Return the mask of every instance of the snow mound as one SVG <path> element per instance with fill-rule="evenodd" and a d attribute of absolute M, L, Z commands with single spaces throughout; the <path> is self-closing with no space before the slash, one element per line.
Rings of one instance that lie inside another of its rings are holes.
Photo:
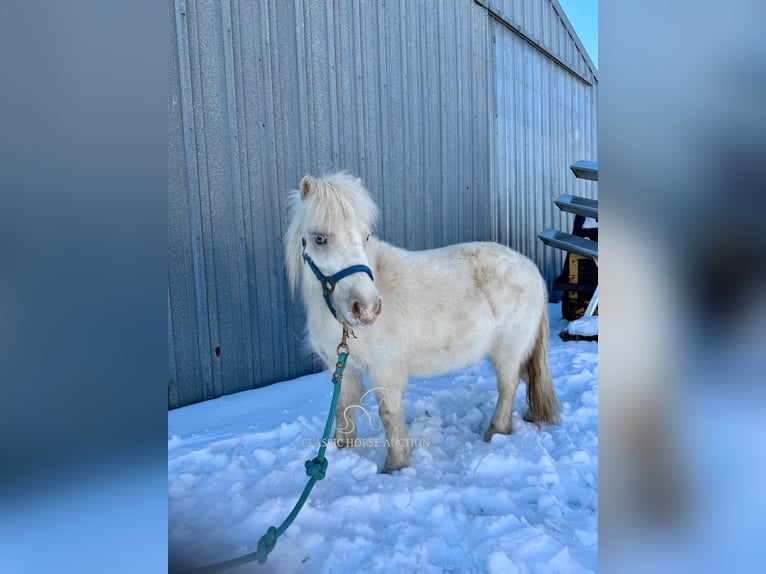
<path fill-rule="evenodd" d="M 582 317 L 574 321 L 570 322 L 566 330 L 571 335 L 577 335 L 585 337 L 595 336 L 598 335 L 598 316 L 589 316 L 587 317 Z"/>

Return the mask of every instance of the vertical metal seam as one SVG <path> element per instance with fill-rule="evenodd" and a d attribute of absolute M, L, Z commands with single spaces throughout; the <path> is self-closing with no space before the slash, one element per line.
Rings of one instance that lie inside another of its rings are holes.
<path fill-rule="evenodd" d="M 222 31 L 227 114 L 231 152 L 229 157 L 232 180 L 231 192 L 235 198 L 233 213 L 235 221 L 234 238 L 237 260 L 237 281 L 239 292 L 239 309 L 247 309 L 249 305 L 249 296 L 247 278 L 244 220 L 244 212 L 237 208 L 243 204 L 241 173 L 239 168 L 240 150 L 238 135 L 237 99 L 235 73 L 235 57 L 232 20 L 231 16 L 232 4 L 227 0 L 221 4 Z M 248 382 L 252 380 L 252 347 L 245 344 L 243 349 L 227 349 L 227 353 L 221 358 L 221 363 L 231 354 L 242 352 L 246 375 Z M 240 313 L 239 322 L 243 341 L 249 332 L 250 313 Z M 227 381 L 221 381 L 225 391 Z"/>
<path fill-rule="evenodd" d="M 183 22 L 188 22 L 189 9 L 182 0 L 175 0 L 175 11 L 177 42 L 179 56 L 180 98 L 182 109 L 182 120 L 189 207 L 189 220 L 191 240 L 192 266 L 195 282 L 195 293 L 197 328 L 196 337 L 200 360 L 200 388 L 203 400 L 209 398 L 208 386 L 212 381 L 212 366 L 209 353 L 210 339 L 207 299 L 207 289 L 203 248 L 201 213 L 195 209 L 194 195 L 201 196 L 198 178 L 196 135 L 194 123 L 192 75 L 189 38 Z M 195 223 L 195 219 L 199 224 L 199 231 Z M 184 13 L 188 18 L 183 18 Z M 188 91 L 188 97 L 184 95 Z"/>

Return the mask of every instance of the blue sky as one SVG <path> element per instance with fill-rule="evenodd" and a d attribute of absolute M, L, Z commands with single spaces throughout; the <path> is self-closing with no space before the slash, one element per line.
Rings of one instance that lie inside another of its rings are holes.
<path fill-rule="evenodd" d="M 558 0 L 571 23 L 594 64 L 598 69 L 598 0 Z"/>

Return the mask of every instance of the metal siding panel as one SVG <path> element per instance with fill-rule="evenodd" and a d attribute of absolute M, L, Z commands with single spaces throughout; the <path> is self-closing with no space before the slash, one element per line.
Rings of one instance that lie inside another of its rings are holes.
<path fill-rule="evenodd" d="M 406 71 L 401 64 L 401 33 L 399 13 L 401 2 L 391 1 L 384 4 L 384 23 L 381 29 L 384 33 L 383 43 L 384 51 L 382 58 L 385 63 L 385 88 L 384 97 L 387 104 L 383 121 L 385 127 L 384 132 L 388 138 L 384 145 L 386 162 L 385 176 L 386 203 L 389 211 L 382 216 L 389 219 L 389 235 L 396 244 L 407 244 L 403 213 L 404 209 L 403 200 L 407 190 L 407 183 L 404 177 L 405 154 L 404 156 L 405 123 L 407 102 L 403 95 Z"/>
<path fill-rule="evenodd" d="M 548 5 L 543 10 L 543 25 L 542 44 L 545 46 L 555 54 L 556 53 L 556 49 L 554 45 L 554 34 L 557 24 L 557 17 L 555 11 Z"/>
<path fill-rule="evenodd" d="M 172 307 L 170 303 L 170 290 L 168 286 L 167 296 L 168 312 L 168 404 L 168 408 L 171 409 L 180 406 L 180 398 L 177 374 L 175 348 L 175 340 L 173 334 Z"/>
<path fill-rule="evenodd" d="M 196 337 L 196 307 L 193 289 L 194 277 L 192 272 L 191 229 L 187 223 L 189 210 L 188 204 L 184 131 L 182 107 L 186 100 L 181 97 L 182 73 L 181 69 L 186 63 L 181 57 L 184 53 L 183 46 L 179 49 L 179 37 L 183 38 L 183 34 L 177 34 L 176 25 L 171 25 L 170 30 L 169 68 L 168 137 L 168 290 L 169 390 L 169 404 L 170 408 L 181 405 L 183 399 L 194 401 L 202 399 L 201 372 Z M 171 2 L 169 6 L 172 24 L 185 22 L 184 9 L 179 7 L 179 18 L 175 18 L 176 5 Z M 178 331 L 179 337 L 174 337 L 174 331 Z"/>
<path fill-rule="evenodd" d="M 440 116 L 438 124 L 438 129 L 441 135 L 441 153 L 439 159 L 441 174 L 439 185 L 436 189 L 436 196 L 435 209 L 438 215 L 437 225 L 440 231 L 440 236 L 437 240 L 439 246 L 451 243 L 452 233 L 447 214 L 450 202 L 448 192 L 452 176 L 451 168 L 453 167 L 447 160 L 451 143 L 455 139 L 454 128 L 448 113 L 448 106 L 451 98 L 452 88 L 448 81 L 449 77 L 449 68 L 454 63 L 450 60 L 447 45 L 447 39 L 450 35 L 448 29 L 449 17 L 445 13 L 445 5 L 439 2 L 439 62 Z"/>
<path fill-rule="evenodd" d="M 462 84 L 460 80 L 461 62 L 460 53 L 457 47 L 459 41 L 460 25 L 455 13 L 456 3 L 452 2 L 447 5 L 448 12 L 446 13 L 448 25 L 445 40 L 448 56 L 446 71 L 450 82 L 449 95 L 447 102 L 447 115 L 450 128 L 449 137 L 448 155 L 443 159 L 450 168 L 450 176 L 446 184 L 445 192 L 448 198 L 444 205 L 444 212 L 450 225 L 451 231 L 449 243 L 454 243 L 464 236 L 463 217 L 465 206 L 466 191 L 462 179 L 463 162 L 460 152 L 460 144 L 464 141 L 463 127 L 460 121 L 460 111 L 462 103 Z"/>
<path fill-rule="evenodd" d="M 353 75 L 354 95 L 353 106 L 355 119 L 354 150 L 356 154 L 359 174 L 366 175 L 366 170 L 371 161 L 369 153 L 367 132 L 366 128 L 364 100 L 365 96 L 365 85 L 363 79 L 364 67 L 364 61 L 362 53 L 363 48 L 361 22 L 363 16 L 361 7 L 359 3 L 353 3 L 351 31 L 353 42 L 351 49 L 353 58 Z"/>
<path fill-rule="evenodd" d="M 456 173 L 456 178 L 453 184 L 457 197 L 452 209 L 456 209 L 455 218 L 455 224 L 458 237 L 472 239 L 471 227 L 467 215 L 471 212 L 472 192 L 469 179 L 470 175 L 469 153 L 462 153 L 462 147 L 469 148 L 470 144 L 468 133 L 469 126 L 464 120 L 464 110 L 469 97 L 465 80 L 466 62 L 466 43 L 464 39 L 465 26 L 465 19 L 460 17 L 458 11 L 458 2 L 452 3 L 453 11 L 451 16 L 455 24 L 455 35 L 453 48 L 455 56 L 455 64 L 453 70 L 456 84 L 455 95 L 453 99 L 453 120 L 456 127 L 455 154 L 454 158 Z"/>
<path fill-rule="evenodd" d="M 247 329 L 242 320 L 242 308 L 247 300 L 247 272 L 244 268 L 244 226 L 237 135 L 237 119 L 230 6 L 226 3 L 198 5 L 199 32 L 211 43 L 212 49 L 200 49 L 202 116 L 205 138 L 205 163 L 206 207 L 203 211 L 203 230 L 207 229 L 209 237 L 207 254 L 210 258 L 208 281 L 213 313 L 211 321 L 211 351 L 218 349 L 213 355 L 215 395 L 233 392 L 247 387 L 243 383 L 253 376 L 249 371 L 252 365 L 246 345 Z"/>
<path fill-rule="evenodd" d="M 248 317 L 249 327 L 245 344 L 252 349 L 250 366 L 251 380 L 259 381 L 264 378 L 261 342 L 269 340 L 268 317 L 261 315 L 261 307 L 257 292 L 257 287 L 264 269 L 259 264 L 259 254 L 264 251 L 264 239 L 259 232 L 261 228 L 260 215 L 264 210 L 264 201 L 257 191 L 262 167 L 265 162 L 262 136 L 267 130 L 267 117 L 263 112 L 266 95 L 264 75 L 263 46 L 268 40 L 264 36 L 262 24 L 263 15 L 260 5 L 243 2 L 237 14 L 237 25 L 240 35 L 238 46 L 242 63 L 240 74 L 242 104 L 237 132 L 241 135 L 240 156 L 242 207 L 242 222 L 246 248 L 247 289 L 250 296 L 249 304 L 240 311 Z"/>
<path fill-rule="evenodd" d="M 443 41 L 445 46 L 446 60 L 442 70 L 447 84 L 447 97 L 443 103 L 446 132 L 446 139 L 445 154 L 442 160 L 447 176 L 443 184 L 444 200 L 442 204 L 442 216 L 448 232 L 446 242 L 450 244 L 460 241 L 463 231 L 461 227 L 464 190 L 461 184 L 461 165 L 459 148 L 461 140 L 461 127 L 458 116 L 460 103 L 460 83 L 458 77 L 459 56 L 455 48 L 458 32 L 458 25 L 454 10 L 455 2 L 445 4 L 445 27 Z"/>
<path fill-rule="evenodd" d="M 529 256 L 538 264 L 550 287 L 563 262 L 563 253 L 540 245 L 536 233 L 547 227 L 570 228 L 573 218 L 556 209 L 552 200 L 564 193 L 578 193 L 588 196 L 593 192 L 571 175 L 567 166 L 579 155 L 595 157 L 596 146 L 591 135 L 596 120 L 595 111 L 590 115 L 588 95 L 596 92 L 597 86 L 588 86 L 502 25 L 493 21 L 495 42 L 494 58 L 498 76 L 495 81 L 497 102 L 495 125 L 496 152 L 493 156 L 498 163 L 493 169 L 496 203 L 492 211 L 497 225 L 496 236 L 501 241 Z M 561 49 L 568 50 L 575 45 L 570 38 L 562 45 L 564 26 L 559 17 L 544 7 L 550 3 L 527 3 L 511 5 L 504 3 L 498 8 L 522 22 L 528 35 L 535 38 L 563 60 L 575 64 L 570 54 L 561 54 Z M 503 213 L 504 201 L 510 213 Z"/>
<path fill-rule="evenodd" d="M 422 223 L 426 210 L 424 199 L 426 195 L 427 179 L 425 164 L 427 156 L 427 139 L 424 103 L 426 93 L 425 86 L 426 81 L 423 64 L 424 58 L 423 42 L 414 40 L 422 36 L 424 29 L 424 12 L 422 3 L 415 3 L 403 16 L 406 25 L 407 63 L 409 70 L 409 107 L 410 145 L 408 157 L 408 179 L 411 183 L 410 190 L 406 197 L 408 243 L 415 249 L 422 250 L 428 247 L 429 237 L 426 227 Z"/>
<path fill-rule="evenodd" d="M 203 3 L 195 3 L 194 10 L 189 10 L 192 40 L 197 39 L 197 50 L 192 51 L 194 123 L 197 128 L 197 175 L 199 182 L 199 209 L 195 215 L 199 218 L 201 227 L 201 246 L 204 274 L 201 280 L 204 284 L 208 313 L 206 319 L 209 327 L 207 344 L 204 352 L 211 357 L 211 378 L 204 380 L 206 399 L 219 396 L 223 393 L 221 362 L 212 360 L 214 347 L 219 344 L 220 323 L 218 291 L 225 289 L 225 277 L 221 276 L 221 284 L 217 283 L 218 275 L 216 265 L 226 255 L 222 251 L 224 231 L 216 228 L 215 223 L 221 207 L 218 194 L 222 187 L 220 167 L 222 133 L 219 118 L 221 102 L 221 92 L 217 76 L 220 36 L 215 29 L 214 5 Z M 200 46 L 201 43 L 209 43 L 210 47 Z"/>
<path fill-rule="evenodd" d="M 298 98 L 298 105 L 296 109 L 298 121 L 298 131 L 293 145 L 299 146 L 301 153 L 301 166 L 308 166 L 313 164 L 312 152 L 313 146 L 310 141 L 309 122 L 310 115 L 309 110 L 310 78 L 307 69 L 307 39 L 304 12 L 307 6 L 300 0 L 294 0 L 293 23 L 294 21 L 295 71 L 296 75 L 293 85 Z M 282 8 L 288 8 L 288 2 L 278 3 Z M 284 18 L 284 22 L 289 22 L 287 14 L 283 14 L 280 19 Z"/>
<path fill-rule="evenodd" d="M 496 93 L 495 99 L 492 135 L 496 143 L 495 154 L 491 163 L 492 181 L 492 196 L 493 240 L 507 245 L 507 238 L 504 234 L 507 227 L 503 222 L 508 213 L 505 207 L 505 190 L 507 186 L 507 172 L 504 168 L 508 165 L 502 158 L 507 156 L 509 143 L 508 138 L 508 118 L 505 112 L 508 108 L 506 101 L 506 78 L 508 74 L 508 65 L 502 45 L 502 38 L 498 37 L 497 25 L 493 22 L 490 28 L 493 73 L 488 82 L 487 90 Z"/>
<path fill-rule="evenodd" d="M 328 23 L 327 2 L 308 2 L 305 25 L 307 32 L 307 52 L 310 105 L 310 129 L 314 156 L 310 169 L 313 173 L 323 173 L 331 171 L 335 168 L 334 153 L 333 120 L 335 116 L 332 105 L 334 76 L 333 62 L 329 54 L 329 44 L 331 40 Z"/>
<path fill-rule="evenodd" d="M 533 78 L 533 53 L 521 45 L 519 49 L 521 60 L 521 95 L 522 107 L 518 110 L 520 114 L 522 158 L 523 163 L 518 170 L 520 177 L 517 187 L 516 193 L 519 197 L 519 202 L 517 210 L 514 234 L 514 248 L 525 254 L 529 254 L 529 247 L 530 240 L 523 231 L 529 212 L 529 194 L 533 184 L 532 180 L 534 172 L 533 160 L 534 134 L 533 98 L 531 93 Z"/>
<path fill-rule="evenodd" d="M 366 143 L 367 160 L 364 166 L 363 180 L 378 202 L 379 206 L 383 209 L 384 156 L 383 147 L 384 137 L 382 127 L 382 79 L 378 60 L 381 50 L 379 46 L 378 5 L 365 4 L 366 9 L 360 16 L 361 24 L 362 83 L 364 87 L 364 94 L 363 101 L 365 120 L 364 124 L 365 128 L 364 139 Z M 381 219 L 376 234 L 382 238 L 386 238 L 386 219 Z"/>
<path fill-rule="evenodd" d="M 224 366 L 230 367 L 231 371 L 223 376 L 223 393 L 229 393 L 248 388 L 248 382 L 254 380 L 252 347 L 249 343 L 250 325 L 250 314 L 243 311 L 249 307 L 248 276 L 245 235 L 243 190 L 242 179 L 242 152 L 240 148 L 238 136 L 242 116 L 237 102 L 241 100 L 241 91 L 239 49 L 235 49 L 235 36 L 238 40 L 237 32 L 232 25 L 232 6 L 230 2 L 223 2 L 222 7 L 221 18 L 224 53 L 224 68 L 226 92 L 227 132 L 229 146 L 230 180 L 226 195 L 230 200 L 230 213 L 221 224 L 230 228 L 228 236 L 230 241 L 229 254 L 233 261 L 230 272 L 231 278 L 230 308 L 232 316 L 231 335 L 225 346 L 222 344 L 220 360 Z M 229 222 L 233 222 L 234 226 L 228 226 Z"/>
<path fill-rule="evenodd" d="M 284 71 L 279 77 L 284 79 L 280 84 L 279 102 L 283 103 L 281 109 L 281 121 L 277 124 L 283 132 L 283 145 L 280 149 L 279 157 L 285 174 L 283 185 L 273 191 L 280 194 L 280 201 L 284 203 L 281 212 L 281 221 L 286 224 L 288 213 L 285 194 L 288 189 L 296 189 L 310 162 L 308 130 L 308 98 L 303 37 L 303 19 L 302 4 L 299 0 L 295 0 L 292 4 L 285 2 L 278 3 L 275 27 L 286 28 L 293 34 L 289 37 L 285 36 L 284 43 L 279 46 L 280 62 Z M 297 295 L 292 295 L 297 299 L 296 304 L 288 305 L 290 317 L 290 321 L 287 326 L 287 350 L 293 358 L 293 376 L 316 370 L 318 363 L 303 344 L 305 329 L 305 310 Z M 286 286 L 287 282 L 283 281 L 282 285 Z M 282 39 L 282 34 L 277 36 Z"/>
<path fill-rule="evenodd" d="M 383 215 L 382 222 L 383 239 L 395 241 L 395 220 L 388 215 L 394 213 L 392 201 L 392 194 L 388 192 L 393 188 L 388 176 L 391 168 L 391 143 L 390 126 L 387 120 L 391 96 L 388 83 L 388 64 L 386 56 L 387 39 L 385 3 L 376 4 L 376 21 L 375 30 L 377 39 L 375 59 L 378 72 L 377 81 L 377 89 L 370 96 L 380 100 L 378 108 L 377 127 L 380 138 L 380 176 L 377 182 L 380 191 L 378 198 Z"/>
<path fill-rule="evenodd" d="M 440 129 L 441 105 L 442 96 L 439 82 L 441 53 L 439 38 L 439 14 L 441 10 L 441 3 L 424 2 L 423 64 L 424 76 L 424 92 L 428 95 L 424 99 L 423 112 L 425 123 L 425 134 L 427 134 L 425 158 L 425 185 L 422 191 L 424 198 L 424 206 L 423 219 L 425 223 L 427 240 L 426 245 L 430 248 L 443 245 L 443 230 L 440 220 L 440 214 L 442 179 L 441 153 L 442 143 L 442 133 Z"/>
<path fill-rule="evenodd" d="M 171 303 L 177 312 L 173 312 L 175 349 L 179 388 L 179 401 L 184 404 L 201 400 L 214 395 L 210 341 L 210 329 L 203 236 L 201 198 L 202 194 L 199 170 L 200 147 L 204 147 L 204 140 L 199 142 L 195 110 L 195 92 L 199 91 L 198 74 L 199 68 L 195 55 L 197 40 L 194 11 L 181 1 L 175 3 L 175 30 L 177 39 L 179 80 L 178 97 L 180 115 L 171 115 L 170 120 L 178 122 L 177 129 L 183 133 L 183 160 L 176 163 L 183 165 L 183 176 L 178 178 L 171 177 L 169 185 L 169 282 L 171 290 Z M 171 169 L 177 168 L 175 161 Z"/>
<path fill-rule="evenodd" d="M 338 169 L 340 157 L 339 143 L 340 139 L 338 97 L 338 79 L 340 72 L 337 68 L 337 51 L 336 44 L 338 40 L 337 36 L 336 19 L 333 12 L 333 0 L 325 0 L 325 29 L 322 40 L 326 44 L 325 49 L 328 69 L 326 78 L 327 84 L 326 90 L 328 95 L 327 107 L 328 113 L 331 156 L 327 171 Z"/>
<path fill-rule="evenodd" d="M 469 10 L 471 24 L 472 60 L 471 85 L 472 89 L 472 111 L 471 124 L 474 128 L 473 139 L 471 146 L 473 158 L 473 184 L 478 201 L 475 203 L 472 218 L 480 224 L 475 234 L 476 238 L 489 241 L 493 239 L 491 199 L 494 195 L 492 189 L 492 166 L 491 143 L 493 118 L 489 112 L 494 103 L 495 92 L 487 89 L 490 84 L 487 79 L 491 72 L 489 46 L 489 21 L 484 12 L 470 5 Z"/>
<path fill-rule="evenodd" d="M 552 169 L 550 161 L 551 154 L 550 119 L 551 104 L 549 83 L 551 62 L 546 59 L 541 59 L 540 64 L 540 124 L 539 128 L 540 140 L 540 187 L 536 190 L 537 208 L 538 212 L 534 224 L 528 231 L 533 237 L 537 235 L 536 231 L 545 226 L 549 219 L 549 214 L 554 206 L 550 200 L 554 193 L 551 184 Z M 544 260 L 543 246 L 540 241 L 535 241 L 535 260 Z"/>
<path fill-rule="evenodd" d="M 338 114 L 338 145 L 339 151 L 337 163 L 338 167 L 349 167 L 356 163 L 358 144 L 356 140 L 356 114 L 352 112 L 356 108 L 357 96 L 357 89 L 354 42 L 355 38 L 353 23 L 354 9 L 338 10 L 335 25 L 335 41 L 336 49 L 335 58 L 336 73 L 339 79 L 336 83 L 336 100 L 338 108 L 342 112 Z"/>
<path fill-rule="evenodd" d="M 259 192 L 270 195 L 273 220 L 269 224 L 273 226 L 270 260 L 272 264 L 270 283 L 275 300 L 262 303 L 256 315 L 269 317 L 271 325 L 271 338 L 274 342 L 276 354 L 269 356 L 258 347 L 258 364 L 262 374 L 256 381 L 264 384 L 285 378 L 284 372 L 293 376 L 304 374 L 308 369 L 298 368 L 301 358 L 297 352 L 298 346 L 289 345 L 291 334 L 296 332 L 301 333 L 303 324 L 302 309 L 300 305 L 291 305 L 291 296 L 286 288 L 288 283 L 283 261 L 283 239 L 287 211 L 285 191 L 296 186 L 299 180 L 297 170 L 302 147 L 297 141 L 297 135 L 300 131 L 299 117 L 294 113 L 298 105 L 297 92 L 297 73 L 295 64 L 296 42 L 294 25 L 280 26 L 280 21 L 295 22 L 294 6 L 289 2 L 269 3 L 268 15 L 268 30 L 279 30 L 279 34 L 270 34 L 270 47 L 269 62 L 271 77 L 279 80 L 271 82 L 271 109 L 267 116 L 272 132 L 272 154 L 270 158 L 268 177 L 263 180 L 264 189 Z M 250 308 L 255 308 L 258 301 L 262 300 L 250 281 L 251 299 Z M 248 255 L 248 263 L 252 267 L 257 258 L 257 253 L 253 250 Z M 246 96 L 242 94 L 242 107 L 246 108 Z M 274 314 L 273 308 L 285 310 Z M 268 379 L 264 377 L 263 371 L 267 372 Z M 247 169 L 248 164 L 244 163 L 242 168 Z M 272 367 L 263 369 L 267 364 Z"/>
<path fill-rule="evenodd" d="M 528 191 L 530 202 L 530 210 L 527 217 L 524 221 L 524 235 L 528 243 L 527 251 L 533 259 L 537 259 L 540 242 L 534 230 L 541 217 L 543 185 L 543 162 L 542 151 L 543 143 L 542 122 L 544 106 L 542 84 L 542 73 L 543 59 L 535 55 L 532 59 L 532 72 L 534 79 L 534 94 L 532 98 L 533 108 L 533 126 L 534 144 L 532 158 L 532 164 L 533 176 L 532 185 Z M 535 10 L 535 21 L 540 16 Z"/>
<path fill-rule="evenodd" d="M 535 7 L 539 2 L 541 0 L 523 0 L 522 13 L 522 18 L 523 18 L 521 26 L 523 29 L 531 38 L 536 39 L 537 37 L 535 33 L 534 22 L 534 15 Z"/>
<path fill-rule="evenodd" d="M 251 206 L 256 198 L 257 209 L 250 210 L 254 241 L 253 250 L 255 281 L 255 293 L 259 323 L 258 336 L 259 364 L 262 383 L 279 381 L 284 371 L 284 355 L 281 351 L 284 341 L 284 313 L 273 313 L 273 308 L 283 308 L 286 303 L 282 257 L 282 228 L 280 224 L 281 211 L 275 184 L 277 180 L 277 159 L 281 153 L 276 144 L 277 131 L 273 123 L 275 104 L 273 89 L 281 80 L 272 67 L 271 51 L 279 48 L 276 44 L 278 35 L 270 24 L 267 5 L 262 3 L 259 11 L 252 16 L 258 19 L 253 22 L 254 29 L 259 30 L 259 42 L 254 45 L 259 52 L 257 80 L 260 84 L 260 105 L 255 106 L 252 120 L 255 124 L 248 132 L 247 140 L 253 155 L 258 155 L 257 171 L 249 163 L 250 179 L 249 193 Z"/>
<path fill-rule="evenodd" d="M 401 36 L 403 61 L 406 77 L 405 90 L 403 96 L 407 114 L 404 155 L 406 160 L 404 178 L 407 186 L 403 198 L 403 216 L 405 228 L 405 244 L 410 245 L 412 249 L 426 249 L 427 239 L 422 218 L 425 210 L 421 199 L 424 194 L 425 183 L 422 168 L 424 143 L 422 136 L 423 131 L 422 110 L 420 103 L 423 99 L 423 78 L 419 45 L 413 39 L 420 35 L 421 17 L 422 13 L 419 6 L 415 6 L 416 13 L 408 15 L 406 8 L 407 4 L 402 2 L 400 6 L 400 20 L 406 29 Z"/>
<path fill-rule="evenodd" d="M 492 221 L 493 227 L 491 240 L 508 245 L 508 239 L 505 233 L 508 228 L 507 223 L 508 212 L 505 200 L 507 196 L 504 192 L 508 185 L 508 161 L 510 144 L 508 135 L 510 130 L 507 110 L 511 108 L 508 104 L 507 78 L 509 74 L 508 65 L 508 60 L 503 49 L 503 39 L 499 37 L 499 31 L 495 23 L 490 26 L 492 36 L 493 68 L 494 75 L 489 82 L 488 90 L 495 92 L 495 105 L 492 111 L 493 115 L 493 133 L 496 143 L 497 156 L 492 163 Z"/>
<path fill-rule="evenodd" d="M 544 45 L 543 38 L 542 25 L 543 3 L 538 0 L 533 3 L 533 36 L 535 40 Z M 546 6 L 549 2 L 545 2 Z"/>

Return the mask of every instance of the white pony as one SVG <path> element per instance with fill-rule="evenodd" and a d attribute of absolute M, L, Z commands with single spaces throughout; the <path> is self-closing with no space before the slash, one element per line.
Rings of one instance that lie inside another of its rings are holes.
<path fill-rule="evenodd" d="M 496 243 L 468 243 L 412 253 L 395 247 L 370 236 L 379 211 L 361 181 L 343 172 L 321 178 L 303 177 L 299 190 L 291 192 L 290 222 L 286 233 L 285 256 L 292 291 L 299 285 L 307 312 L 308 333 L 311 346 L 331 370 L 335 367 L 337 347 L 342 335 L 342 324 L 354 329 L 355 337 L 349 338 L 350 353 L 336 413 L 338 418 L 334 439 L 339 447 L 354 444 L 355 426 L 346 419 L 351 406 L 361 404 L 363 372 L 368 374 L 379 404 L 379 415 L 385 429 L 387 452 L 384 472 L 408 466 L 411 442 L 406 437 L 401 397 L 410 375 L 432 376 L 474 364 L 488 355 L 497 376 L 498 402 L 484 439 L 488 441 L 494 433 L 511 434 L 511 408 L 521 374 L 527 382 L 528 413 L 525 417 L 528 421 L 559 423 L 559 411 L 547 362 L 548 327 L 546 286 L 535 264 L 520 254 Z M 334 282 L 325 299 L 322 279 L 352 266 L 351 273 Z"/>

